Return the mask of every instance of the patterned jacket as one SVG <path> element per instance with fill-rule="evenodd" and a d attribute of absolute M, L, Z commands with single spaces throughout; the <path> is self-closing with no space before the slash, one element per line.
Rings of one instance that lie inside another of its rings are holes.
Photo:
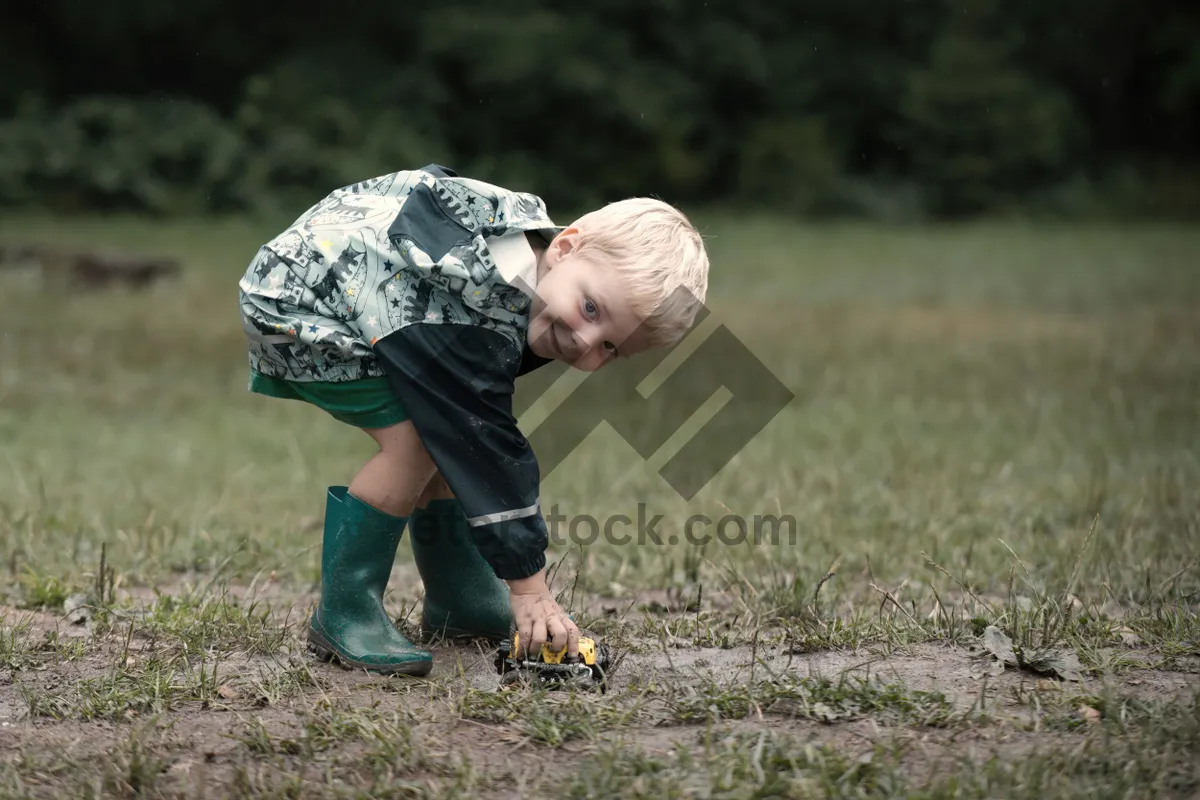
<path fill-rule="evenodd" d="M 513 252 L 525 267 L 536 266 L 524 235 L 534 231 L 549 242 L 558 231 L 540 198 L 462 177 L 440 166 L 382 176 L 334 191 L 261 248 L 240 282 L 241 315 L 250 344 L 251 369 L 290 381 L 344 381 L 385 375 L 404 405 L 430 455 L 465 511 L 478 549 L 501 579 L 525 578 L 543 568 L 548 537 L 539 506 L 539 465 L 511 411 L 515 377 L 547 362 L 529 352 L 526 337 L 535 270 L 502 271 L 496 253 Z"/>

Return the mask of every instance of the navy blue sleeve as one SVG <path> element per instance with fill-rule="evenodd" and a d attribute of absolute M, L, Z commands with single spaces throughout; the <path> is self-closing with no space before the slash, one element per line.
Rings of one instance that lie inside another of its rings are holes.
<path fill-rule="evenodd" d="M 544 358 L 534 354 L 530 348 L 526 344 L 516 376 L 519 377 L 534 371 L 547 364 L 551 363 L 553 359 Z"/>
<path fill-rule="evenodd" d="M 545 567 L 548 535 L 539 504 L 539 467 L 529 443 L 519 429 L 512 411 L 513 379 L 526 357 L 511 341 L 495 331 L 468 325 L 418 323 L 405 327 L 377 341 L 373 347 L 387 378 L 405 407 L 427 451 L 466 513 L 474 543 L 501 580 L 528 578 Z"/>

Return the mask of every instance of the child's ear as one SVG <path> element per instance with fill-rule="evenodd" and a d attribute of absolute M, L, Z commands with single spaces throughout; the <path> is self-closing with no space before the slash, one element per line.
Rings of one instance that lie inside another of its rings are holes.
<path fill-rule="evenodd" d="M 556 260 L 563 258 L 567 255 L 575 248 L 579 234 L 579 229 L 573 226 L 566 228 L 555 237 L 550 246 L 551 251 L 553 252 Z"/>

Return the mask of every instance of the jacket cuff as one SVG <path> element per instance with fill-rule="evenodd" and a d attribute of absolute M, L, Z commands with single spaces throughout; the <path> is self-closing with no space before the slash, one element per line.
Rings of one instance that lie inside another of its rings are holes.
<path fill-rule="evenodd" d="M 499 579 L 507 581 L 524 579 L 533 576 L 546 567 L 547 560 L 543 551 L 523 561 L 512 561 L 504 560 L 499 564 L 493 565 L 493 569 Z"/>
<path fill-rule="evenodd" d="M 549 540 L 542 517 L 539 513 L 534 516 L 488 523 L 471 527 L 472 537 L 481 555 L 500 580 L 518 580 L 532 576 L 545 567 L 547 562 L 545 551 L 549 544 Z"/>

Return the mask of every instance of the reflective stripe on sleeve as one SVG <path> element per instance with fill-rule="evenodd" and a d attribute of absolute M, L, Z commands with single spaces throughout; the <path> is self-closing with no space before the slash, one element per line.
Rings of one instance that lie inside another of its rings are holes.
<path fill-rule="evenodd" d="M 472 527 L 477 527 L 485 525 L 533 516 L 540 512 L 540 503 L 536 503 L 532 505 L 524 508 L 510 510 L 469 518 L 467 523 Z"/>

